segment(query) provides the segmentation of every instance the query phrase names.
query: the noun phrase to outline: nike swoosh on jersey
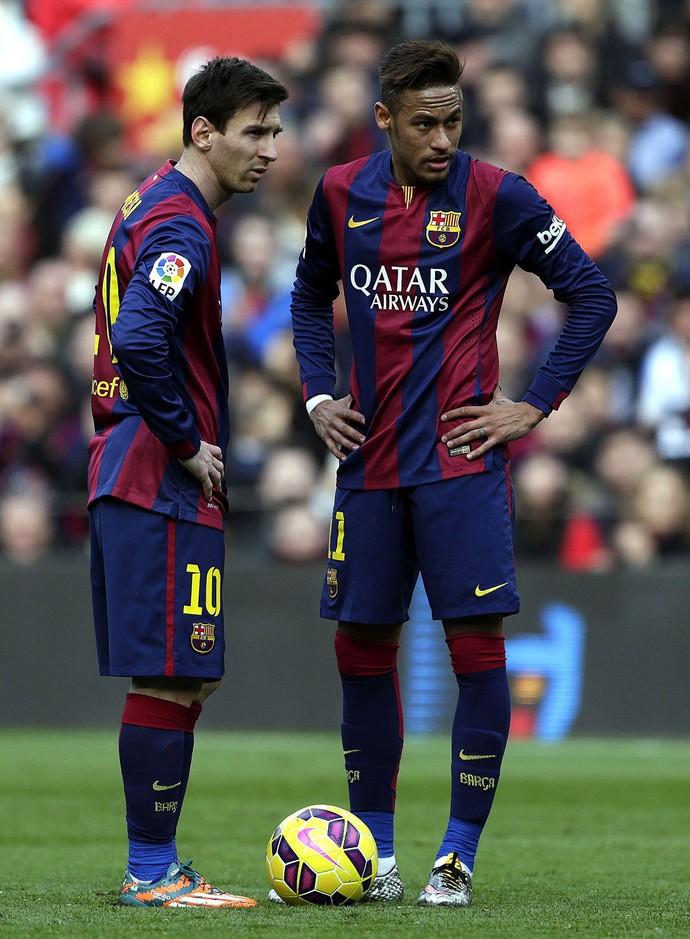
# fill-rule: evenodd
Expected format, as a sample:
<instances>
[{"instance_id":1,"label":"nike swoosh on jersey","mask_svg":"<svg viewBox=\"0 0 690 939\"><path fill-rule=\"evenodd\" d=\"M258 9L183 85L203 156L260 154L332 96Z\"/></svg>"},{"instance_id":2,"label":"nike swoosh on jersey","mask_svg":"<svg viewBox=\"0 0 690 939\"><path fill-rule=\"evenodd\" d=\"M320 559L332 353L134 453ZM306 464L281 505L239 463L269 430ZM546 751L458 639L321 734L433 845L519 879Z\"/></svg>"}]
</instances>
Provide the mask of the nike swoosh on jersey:
<instances>
[{"instance_id":1,"label":"nike swoosh on jersey","mask_svg":"<svg viewBox=\"0 0 690 939\"><path fill-rule=\"evenodd\" d=\"M478 754L474 755L466 754L465 755L464 750L460 749L459 756L461 760L466 761L481 760L485 759L494 758L497 754Z\"/></svg>"},{"instance_id":2,"label":"nike swoosh on jersey","mask_svg":"<svg viewBox=\"0 0 690 939\"><path fill-rule=\"evenodd\" d=\"M352 753L361 752L361 748L357 748L353 749L344 750L342 755L347 755Z\"/></svg>"},{"instance_id":3,"label":"nike swoosh on jersey","mask_svg":"<svg viewBox=\"0 0 690 939\"><path fill-rule=\"evenodd\" d=\"M157 779L152 785L153 791L164 791L176 788L181 785L181 781L168 785L161 784Z\"/></svg>"},{"instance_id":4,"label":"nike swoosh on jersey","mask_svg":"<svg viewBox=\"0 0 690 939\"><path fill-rule=\"evenodd\" d=\"M475 594L477 597L481 597L491 593L507 585L509 582L505 582L485 589L482 589L478 584L475 588Z\"/></svg>"},{"instance_id":5,"label":"nike swoosh on jersey","mask_svg":"<svg viewBox=\"0 0 690 939\"><path fill-rule=\"evenodd\" d=\"M356 221L353 214L348 221L348 227L352 229L367 225L379 219L378 215L377 217Z\"/></svg>"}]
</instances>

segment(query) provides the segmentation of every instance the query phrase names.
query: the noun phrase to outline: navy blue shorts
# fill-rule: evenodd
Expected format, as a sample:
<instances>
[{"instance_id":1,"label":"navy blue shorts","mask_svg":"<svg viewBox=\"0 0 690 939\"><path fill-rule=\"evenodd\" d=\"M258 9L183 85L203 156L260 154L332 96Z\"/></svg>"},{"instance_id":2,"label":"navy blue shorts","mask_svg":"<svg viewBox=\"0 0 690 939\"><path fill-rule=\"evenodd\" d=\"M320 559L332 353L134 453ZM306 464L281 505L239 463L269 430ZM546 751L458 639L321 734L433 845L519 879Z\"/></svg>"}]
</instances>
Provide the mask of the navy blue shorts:
<instances>
[{"instance_id":1,"label":"navy blue shorts","mask_svg":"<svg viewBox=\"0 0 690 939\"><path fill-rule=\"evenodd\" d=\"M420 571L434 620L490 614L510 615L519 611L513 550L514 496L508 465L485 472L422 485L392 490L336 490L330 536L328 568L322 593L321 615L327 619L376 624L395 624L409 620L409 604Z\"/></svg>"},{"instance_id":2,"label":"navy blue shorts","mask_svg":"<svg viewBox=\"0 0 690 939\"><path fill-rule=\"evenodd\" d=\"M224 533L211 527L173 519L116 499L102 498L90 507L91 559L91 582L95 629L100 674L112 676L199 677L209 680L219 679L223 675L225 645L223 624L222 587L224 568Z\"/></svg>"}]
</instances>

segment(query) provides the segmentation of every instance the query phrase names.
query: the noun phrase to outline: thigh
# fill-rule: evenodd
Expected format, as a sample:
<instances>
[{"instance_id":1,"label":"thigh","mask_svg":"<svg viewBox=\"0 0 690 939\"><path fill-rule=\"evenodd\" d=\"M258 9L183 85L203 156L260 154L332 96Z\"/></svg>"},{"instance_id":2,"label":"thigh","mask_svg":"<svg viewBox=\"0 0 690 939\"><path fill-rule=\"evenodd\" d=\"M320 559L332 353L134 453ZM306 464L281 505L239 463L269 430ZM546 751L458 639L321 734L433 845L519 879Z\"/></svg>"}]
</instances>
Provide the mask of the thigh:
<instances>
[{"instance_id":1,"label":"thigh","mask_svg":"<svg viewBox=\"0 0 690 939\"><path fill-rule=\"evenodd\" d=\"M509 466L417 487L410 493L414 532L421 573L434 619L482 616L489 614L508 615L519 611L513 547L514 500Z\"/></svg>"},{"instance_id":2,"label":"thigh","mask_svg":"<svg viewBox=\"0 0 690 939\"><path fill-rule=\"evenodd\" d=\"M335 498L329 543L328 566L321 599L321 614L324 618L358 623L381 624L401 623L409 618L409 605L418 571L411 534L409 510L404 490L357 490L337 489Z\"/></svg>"},{"instance_id":3,"label":"thigh","mask_svg":"<svg viewBox=\"0 0 690 939\"><path fill-rule=\"evenodd\" d=\"M222 586L224 567L224 537L222 531L161 515L115 499L100 499L91 508L92 572L92 592L100 672L106 675L220 678L223 673L224 645Z\"/></svg>"}]
</instances>

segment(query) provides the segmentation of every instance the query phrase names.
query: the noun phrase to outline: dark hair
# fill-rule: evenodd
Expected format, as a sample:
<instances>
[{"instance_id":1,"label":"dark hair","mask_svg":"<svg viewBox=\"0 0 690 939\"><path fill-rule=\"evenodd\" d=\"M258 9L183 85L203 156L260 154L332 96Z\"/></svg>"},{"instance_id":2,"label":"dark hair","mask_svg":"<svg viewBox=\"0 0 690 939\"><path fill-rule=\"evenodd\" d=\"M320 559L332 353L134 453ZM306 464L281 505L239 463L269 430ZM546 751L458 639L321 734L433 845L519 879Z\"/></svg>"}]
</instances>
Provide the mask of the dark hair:
<instances>
[{"instance_id":1,"label":"dark hair","mask_svg":"<svg viewBox=\"0 0 690 939\"><path fill-rule=\"evenodd\" d=\"M422 90L430 87L458 85L464 68L452 46L440 41L407 40L390 49L384 57L379 68L379 76L381 83L381 101L390 111L395 111L402 94L409 90Z\"/></svg>"},{"instance_id":2,"label":"dark hair","mask_svg":"<svg viewBox=\"0 0 690 939\"><path fill-rule=\"evenodd\" d=\"M263 70L246 60L235 57L216 57L205 64L187 81L182 95L183 113L183 145L188 146L191 142L191 128L195 117L204 116L216 128L222 132L230 119L238 111L254 103L262 104L264 112L271 106L279 104L288 98L288 91L283 85Z\"/></svg>"}]
</instances>

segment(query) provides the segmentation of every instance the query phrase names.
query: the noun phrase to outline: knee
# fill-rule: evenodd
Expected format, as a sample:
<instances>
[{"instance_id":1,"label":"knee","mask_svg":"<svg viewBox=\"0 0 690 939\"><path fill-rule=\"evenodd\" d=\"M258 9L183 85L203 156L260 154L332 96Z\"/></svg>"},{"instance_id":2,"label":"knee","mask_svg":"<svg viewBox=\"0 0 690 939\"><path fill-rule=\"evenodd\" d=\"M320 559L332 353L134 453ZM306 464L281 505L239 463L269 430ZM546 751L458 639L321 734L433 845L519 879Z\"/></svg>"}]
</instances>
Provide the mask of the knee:
<instances>
[{"instance_id":1,"label":"knee","mask_svg":"<svg viewBox=\"0 0 690 939\"><path fill-rule=\"evenodd\" d=\"M221 684L222 680L221 678L216 681L203 682L201 689L198 694L196 700L198 700L200 704L203 704L210 695L217 691Z\"/></svg>"},{"instance_id":2,"label":"knee","mask_svg":"<svg viewBox=\"0 0 690 939\"><path fill-rule=\"evenodd\" d=\"M189 707L194 701L199 699L204 683L202 678L152 676L138 676L132 678L131 688L132 692L174 702Z\"/></svg>"},{"instance_id":3,"label":"knee","mask_svg":"<svg viewBox=\"0 0 690 939\"><path fill-rule=\"evenodd\" d=\"M400 642L386 642L374 641L350 634L338 629L335 635L334 643L338 670L343 674L365 676L389 674L397 671L397 656Z\"/></svg>"},{"instance_id":4,"label":"knee","mask_svg":"<svg viewBox=\"0 0 690 939\"><path fill-rule=\"evenodd\" d=\"M480 672L506 667L505 641L504 636L491 633L480 633L449 636L445 639L449 649L453 671L456 675Z\"/></svg>"}]
</instances>

